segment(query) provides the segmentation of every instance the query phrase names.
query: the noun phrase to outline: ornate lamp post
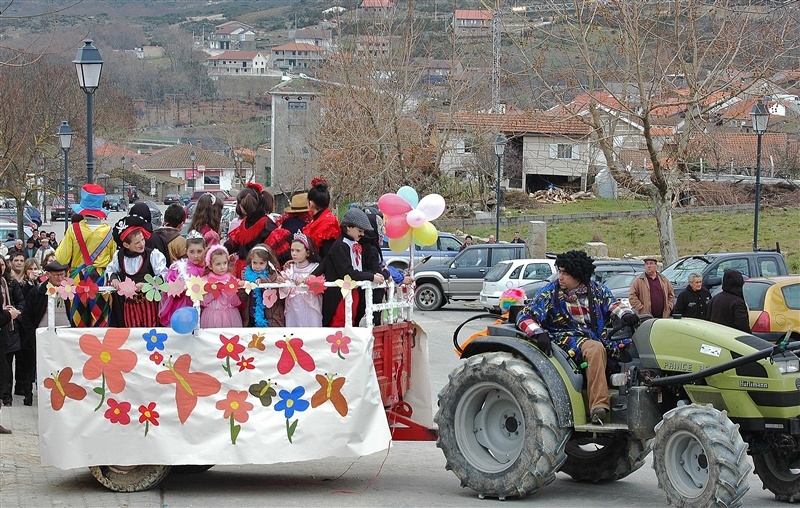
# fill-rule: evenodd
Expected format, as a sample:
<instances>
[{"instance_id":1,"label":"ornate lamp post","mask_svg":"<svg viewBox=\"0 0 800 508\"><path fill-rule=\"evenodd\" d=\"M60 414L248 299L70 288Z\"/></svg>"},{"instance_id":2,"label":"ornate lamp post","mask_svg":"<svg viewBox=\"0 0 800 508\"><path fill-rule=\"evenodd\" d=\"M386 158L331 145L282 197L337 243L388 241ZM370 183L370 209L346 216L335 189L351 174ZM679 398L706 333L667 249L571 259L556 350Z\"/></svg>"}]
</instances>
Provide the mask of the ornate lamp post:
<instances>
[{"instance_id":1,"label":"ornate lamp post","mask_svg":"<svg viewBox=\"0 0 800 508\"><path fill-rule=\"evenodd\" d=\"M758 251L758 229L759 217L760 195L760 186L762 143L762 137L767 129L770 114L768 109L760 99L753 107L751 111L752 126L754 131L757 135L756 175L755 192L754 226L753 237L753 250Z\"/></svg>"},{"instance_id":2,"label":"ornate lamp post","mask_svg":"<svg viewBox=\"0 0 800 508\"><path fill-rule=\"evenodd\" d=\"M500 228L500 217L501 195L501 164L505 149L506 143L506 139L502 134L498 134L494 141L494 150L497 157L497 171L496 194L496 229L495 240L498 244L500 240L499 230Z\"/></svg>"},{"instance_id":3,"label":"ornate lamp post","mask_svg":"<svg viewBox=\"0 0 800 508\"><path fill-rule=\"evenodd\" d=\"M86 166L88 183L94 183L93 140L93 95L99 85L103 62L98 50L93 44L91 38L84 40L84 46L78 49L76 59L72 61L76 66L79 84L80 88L86 93L87 99L87 161Z\"/></svg>"},{"instance_id":4,"label":"ornate lamp post","mask_svg":"<svg viewBox=\"0 0 800 508\"><path fill-rule=\"evenodd\" d=\"M68 226L69 192L69 188L68 184L69 180L68 159L68 152L70 148L73 134L67 121L62 121L62 123L57 134L59 138L61 148L64 154L64 231L67 232Z\"/></svg>"},{"instance_id":5,"label":"ornate lamp post","mask_svg":"<svg viewBox=\"0 0 800 508\"><path fill-rule=\"evenodd\" d=\"M196 189L196 160L197 156L195 151L193 150L192 150L189 155L190 158L192 163L192 191L193 193Z\"/></svg>"}]
</instances>

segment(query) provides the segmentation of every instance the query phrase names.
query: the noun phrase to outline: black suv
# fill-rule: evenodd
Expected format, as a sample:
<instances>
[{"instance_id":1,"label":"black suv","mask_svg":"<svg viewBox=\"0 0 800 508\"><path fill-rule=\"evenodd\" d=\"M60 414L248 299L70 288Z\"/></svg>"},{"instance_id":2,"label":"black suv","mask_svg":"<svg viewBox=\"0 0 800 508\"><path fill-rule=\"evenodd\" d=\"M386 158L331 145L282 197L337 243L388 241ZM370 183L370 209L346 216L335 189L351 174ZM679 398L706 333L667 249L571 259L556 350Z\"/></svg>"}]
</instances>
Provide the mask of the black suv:
<instances>
[{"instance_id":1,"label":"black suv","mask_svg":"<svg viewBox=\"0 0 800 508\"><path fill-rule=\"evenodd\" d=\"M451 259L432 264L424 263L416 267L413 274L417 287L415 294L415 304L421 310L427 311L436 310L444 305L450 300L478 300L486 274L493 266L502 261L516 259L523 259L527 257L525 244L500 243L475 245L467 247Z\"/></svg>"},{"instance_id":2,"label":"black suv","mask_svg":"<svg viewBox=\"0 0 800 508\"><path fill-rule=\"evenodd\" d=\"M122 194L107 194L104 199L103 206L105 209L117 211L127 211L127 201Z\"/></svg>"}]
</instances>

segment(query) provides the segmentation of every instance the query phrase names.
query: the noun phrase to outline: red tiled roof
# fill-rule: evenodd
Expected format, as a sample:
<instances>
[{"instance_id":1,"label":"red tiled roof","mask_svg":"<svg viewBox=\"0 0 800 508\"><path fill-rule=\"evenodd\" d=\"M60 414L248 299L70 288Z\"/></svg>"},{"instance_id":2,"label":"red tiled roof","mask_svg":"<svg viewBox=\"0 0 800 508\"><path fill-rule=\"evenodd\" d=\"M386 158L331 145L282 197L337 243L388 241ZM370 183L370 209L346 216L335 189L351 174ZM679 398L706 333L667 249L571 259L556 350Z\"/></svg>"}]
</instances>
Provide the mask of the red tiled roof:
<instances>
[{"instance_id":1,"label":"red tiled roof","mask_svg":"<svg viewBox=\"0 0 800 508\"><path fill-rule=\"evenodd\" d=\"M723 133L718 133L712 135L706 134L698 135L693 139L691 148L693 159L698 161L701 156L710 166L718 165L729 166L732 160L735 167L752 167L756 165L757 134ZM764 133L762 137L762 165L771 156L778 158L788 150L792 153L797 153L799 146L797 141L790 140L785 133Z\"/></svg>"},{"instance_id":2,"label":"red tiled roof","mask_svg":"<svg viewBox=\"0 0 800 508\"><path fill-rule=\"evenodd\" d=\"M454 129L463 129L469 127L475 127L483 129L508 133L552 134L582 136L588 136L591 132L591 127L575 117L567 118L560 115L555 115L542 111L517 111L512 113L502 114L476 113L457 113L451 116L444 114L437 115L437 126Z\"/></svg>"},{"instance_id":3,"label":"red tiled roof","mask_svg":"<svg viewBox=\"0 0 800 508\"><path fill-rule=\"evenodd\" d=\"M205 150L199 147L188 144L179 144L158 151L145 158L136 160L136 166L144 170L192 169L192 162L190 158L190 154L193 150L196 154L195 167L204 166L209 170L232 169L236 167L233 159L209 150Z\"/></svg>"},{"instance_id":4,"label":"red tiled roof","mask_svg":"<svg viewBox=\"0 0 800 508\"><path fill-rule=\"evenodd\" d=\"M230 50L208 58L208 60L244 60L251 61L262 52L258 51L242 51Z\"/></svg>"},{"instance_id":5,"label":"red tiled roof","mask_svg":"<svg viewBox=\"0 0 800 508\"><path fill-rule=\"evenodd\" d=\"M455 9L455 19L482 20L492 20L492 12L488 10L468 9Z\"/></svg>"},{"instance_id":6,"label":"red tiled roof","mask_svg":"<svg viewBox=\"0 0 800 508\"><path fill-rule=\"evenodd\" d=\"M388 8L395 7L394 1L386 0L364 0L361 4L361 8Z\"/></svg>"},{"instance_id":7,"label":"red tiled roof","mask_svg":"<svg viewBox=\"0 0 800 508\"><path fill-rule=\"evenodd\" d=\"M270 48L273 51L310 51L317 52L324 51L324 48L312 44L304 43L296 43L293 42Z\"/></svg>"},{"instance_id":8,"label":"red tiled roof","mask_svg":"<svg viewBox=\"0 0 800 508\"><path fill-rule=\"evenodd\" d=\"M124 156L127 158L136 157L141 155L137 152L109 142L107 141L95 147L93 151L96 158L120 157Z\"/></svg>"}]
</instances>

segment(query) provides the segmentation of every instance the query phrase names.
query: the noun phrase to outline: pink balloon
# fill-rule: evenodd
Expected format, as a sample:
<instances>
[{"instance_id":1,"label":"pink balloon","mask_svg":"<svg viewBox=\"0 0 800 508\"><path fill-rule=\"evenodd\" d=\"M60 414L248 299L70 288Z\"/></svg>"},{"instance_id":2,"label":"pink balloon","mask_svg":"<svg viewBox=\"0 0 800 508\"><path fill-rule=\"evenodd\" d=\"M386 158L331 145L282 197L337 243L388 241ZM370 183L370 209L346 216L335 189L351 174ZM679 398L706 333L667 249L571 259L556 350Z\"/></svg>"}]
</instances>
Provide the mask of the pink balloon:
<instances>
[{"instance_id":1,"label":"pink balloon","mask_svg":"<svg viewBox=\"0 0 800 508\"><path fill-rule=\"evenodd\" d=\"M389 217L385 223L385 233L388 238L393 239L400 238L409 232L410 228L407 222L405 214L402 215Z\"/></svg>"},{"instance_id":2,"label":"pink balloon","mask_svg":"<svg viewBox=\"0 0 800 508\"><path fill-rule=\"evenodd\" d=\"M418 210L413 210L407 213L407 223L410 227L415 228L419 227L425 223L426 219L425 214Z\"/></svg>"},{"instance_id":3,"label":"pink balloon","mask_svg":"<svg viewBox=\"0 0 800 508\"><path fill-rule=\"evenodd\" d=\"M404 199L398 195L393 193L387 193L380 197L378 201L378 206L384 215L393 216L400 216L412 210L411 205Z\"/></svg>"}]
</instances>

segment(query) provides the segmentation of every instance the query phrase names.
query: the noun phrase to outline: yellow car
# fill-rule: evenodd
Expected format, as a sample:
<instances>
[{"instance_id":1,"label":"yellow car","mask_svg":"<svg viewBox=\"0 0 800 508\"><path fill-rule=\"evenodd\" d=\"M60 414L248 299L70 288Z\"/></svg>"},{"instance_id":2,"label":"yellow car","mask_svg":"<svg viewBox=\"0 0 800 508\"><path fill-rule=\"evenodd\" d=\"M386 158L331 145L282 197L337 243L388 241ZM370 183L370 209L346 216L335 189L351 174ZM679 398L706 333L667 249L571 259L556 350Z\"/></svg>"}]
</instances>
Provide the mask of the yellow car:
<instances>
[{"instance_id":1,"label":"yellow car","mask_svg":"<svg viewBox=\"0 0 800 508\"><path fill-rule=\"evenodd\" d=\"M753 334L770 341L775 342L783 337L787 331L792 331L791 340L800 340L800 276L796 275L762 278L753 278L745 281L743 292L749 311L750 325Z\"/></svg>"}]
</instances>

